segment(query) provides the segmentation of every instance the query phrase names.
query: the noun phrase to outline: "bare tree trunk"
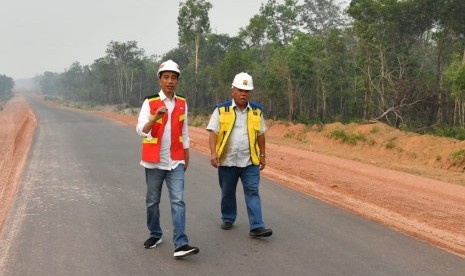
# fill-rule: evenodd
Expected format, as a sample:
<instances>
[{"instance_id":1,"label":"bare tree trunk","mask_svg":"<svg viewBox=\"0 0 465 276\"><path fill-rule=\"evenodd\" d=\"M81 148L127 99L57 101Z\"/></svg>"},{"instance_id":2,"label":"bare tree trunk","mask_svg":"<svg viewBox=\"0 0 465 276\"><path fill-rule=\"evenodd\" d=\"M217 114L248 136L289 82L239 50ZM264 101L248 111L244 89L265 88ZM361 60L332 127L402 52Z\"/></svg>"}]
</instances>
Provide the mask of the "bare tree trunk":
<instances>
[{"instance_id":1,"label":"bare tree trunk","mask_svg":"<svg viewBox=\"0 0 465 276\"><path fill-rule=\"evenodd\" d=\"M289 121L292 121L294 118L294 94L291 76L289 72L288 68L286 68L287 74L286 73L287 79L287 88L288 92L289 110Z\"/></svg>"},{"instance_id":2,"label":"bare tree trunk","mask_svg":"<svg viewBox=\"0 0 465 276\"><path fill-rule=\"evenodd\" d=\"M464 127L465 123L465 104L464 100L462 96L460 96L460 103L459 107L460 111L461 111L459 115L460 121L460 126L463 127ZM465 65L465 49L464 51L462 62L462 64Z\"/></svg>"},{"instance_id":3,"label":"bare tree trunk","mask_svg":"<svg viewBox=\"0 0 465 276\"><path fill-rule=\"evenodd\" d=\"M195 42L195 77L193 93L193 108L195 108L197 107L197 103L198 77L198 71L199 57L200 37L200 32L198 32L196 33Z\"/></svg>"},{"instance_id":4,"label":"bare tree trunk","mask_svg":"<svg viewBox=\"0 0 465 276\"><path fill-rule=\"evenodd\" d=\"M461 103L461 127L464 127L465 125L465 103L462 98Z\"/></svg>"},{"instance_id":5,"label":"bare tree trunk","mask_svg":"<svg viewBox=\"0 0 465 276\"><path fill-rule=\"evenodd\" d=\"M134 88L134 71L135 70L131 69L130 77L128 81L128 87L127 91L125 104L129 104L131 96L133 92Z\"/></svg>"},{"instance_id":6,"label":"bare tree trunk","mask_svg":"<svg viewBox=\"0 0 465 276\"><path fill-rule=\"evenodd\" d=\"M443 114L444 96L442 90L442 60L444 47L444 43L443 38L439 38L438 47L437 45L438 54L437 52L436 71L436 87L438 99L437 111L436 118L436 123L440 125L443 121Z\"/></svg>"},{"instance_id":7,"label":"bare tree trunk","mask_svg":"<svg viewBox=\"0 0 465 276\"><path fill-rule=\"evenodd\" d=\"M320 94L320 89L321 84L320 83L320 79L319 75L317 75L316 80L317 78L316 97L316 113L321 122L321 119L322 121L320 110L320 100L318 98ZM318 74L320 73L316 73Z\"/></svg>"},{"instance_id":8,"label":"bare tree trunk","mask_svg":"<svg viewBox=\"0 0 465 276\"><path fill-rule=\"evenodd\" d=\"M117 83L119 98L120 98L119 101L122 102L124 97L123 94L123 70L119 64L117 64L116 73Z\"/></svg>"},{"instance_id":9,"label":"bare tree trunk","mask_svg":"<svg viewBox=\"0 0 465 276\"><path fill-rule=\"evenodd\" d=\"M370 97L369 97L371 93L370 94L371 87L369 79L371 75L371 65L370 67L371 59L371 51L368 51L368 60L366 66L366 70L365 83L364 98L363 119L366 120L369 116L369 103Z\"/></svg>"},{"instance_id":10,"label":"bare tree trunk","mask_svg":"<svg viewBox=\"0 0 465 276\"><path fill-rule=\"evenodd\" d=\"M327 97L327 93L326 84L323 78L321 78L321 93L322 100L321 98L322 104L322 121L324 122L326 117L327 109L327 103L326 99Z\"/></svg>"},{"instance_id":11,"label":"bare tree trunk","mask_svg":"<svg viewBox=\"0 0 465 276\"><path fill-rule=\"evenodd\" d=\"M139 89L139 103L142 102L142 94L141 96L142 92L142 74L140 74L140 78Z\"/></svg>"},{"instance_id":12,"label":"bare tree trunk","mask_svg":"<svg viewBox=\"0 0 465 276\"><path fill-rule=\"evenodd\" d=\"M353 97L355 104L358 110L358 101L357 92L358 86L357 77L357 73L355 69L354 70L354 74L353 78L354 82L353 93L354 91L353 96ZM351 114L352 118L354 114ZM358 114L357 115L358 117Z\"/></svg>"}]
</instances>

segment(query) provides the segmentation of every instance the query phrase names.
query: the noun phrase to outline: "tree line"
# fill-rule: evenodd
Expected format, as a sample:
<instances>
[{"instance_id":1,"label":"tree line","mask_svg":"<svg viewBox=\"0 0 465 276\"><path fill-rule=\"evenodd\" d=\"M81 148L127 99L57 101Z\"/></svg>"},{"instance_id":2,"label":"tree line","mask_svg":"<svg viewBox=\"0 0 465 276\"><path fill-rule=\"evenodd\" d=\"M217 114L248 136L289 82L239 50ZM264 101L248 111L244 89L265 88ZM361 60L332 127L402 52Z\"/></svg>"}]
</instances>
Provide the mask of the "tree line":
<instances>
[{"instance_id":1,"label":"tree line","mask_svg":"<svg viewBox=\"0 0 465 276\"><path fill-rule=\"evenodd\" d=\"M5 99L10 98L12 94L12 90L14 86L14 80L6 75L0 75L0 99Z\"/></svg>"},{"instance_id":2,"label":"tree line","mask_svg":"<svg viewBox=\"0 0 465 276\"><path fill-rule=\"evenodd\" d=\"M162 61L173 58L181 67L183 76L176 92L188 98L191 112L195 114L210 114L216 103L229 99L232 79L238 72L248 72L253 76L255 89L251 98L264 106L267 118L305 123L315 123L367 121L382 121L392 126L419 131L436 127L464 127L465 121L465 0L352 0L344 11L332 0L269 0L262 4L257 14L250 18L248 25L240 29L237 36L212 33L208 14L213 5L206 0L180 1L178 20L178 46L163 55L148 55L133 41L124 42L112 41L107 45L106 56L97 59L90 65L82 65L77 61L62 73L47 72L35 78L43 93L63 97L70 100L125 105L132 107L139 107L145 96L157 93L156 70Z\"/></svg>"}]
</instances>

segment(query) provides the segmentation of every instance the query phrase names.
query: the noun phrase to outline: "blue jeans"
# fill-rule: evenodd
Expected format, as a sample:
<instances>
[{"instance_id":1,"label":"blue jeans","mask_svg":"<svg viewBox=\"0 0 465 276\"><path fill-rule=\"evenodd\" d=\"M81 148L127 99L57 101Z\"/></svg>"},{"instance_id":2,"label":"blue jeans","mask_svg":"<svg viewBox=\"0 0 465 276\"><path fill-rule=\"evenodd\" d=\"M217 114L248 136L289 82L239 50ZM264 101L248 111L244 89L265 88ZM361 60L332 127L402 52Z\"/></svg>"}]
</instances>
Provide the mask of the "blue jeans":
<instances>
[{"instance_id":1,"label":"blue jeans","mask_svg":"<svg viewBox=\"0 0 465 276\"><path fill-rule=\"evenodd\" d=\"M236 189L239 178L240 178L242 183L249 221L250 230L260 227L264 227L264 223L262 218L261 201L259 193L260 171L260 167L255 165L250 165L246 167L232 167L220 166L218 170L219 178L219 182L221 189L221 208L222 220L226 222L235 222L237 216L236 193Z\"/></svg>"},{"instance_id":2,"label":"blue jeans","mask_svg":"<svg viewBox=\"0 0 465 276\"><path fill-rule=\"evenodd\" d=\"M184 186L184 165L180 164L174 170L145 169L147 188L146 200L147 220L147 224L151 237L161 238L163 233L163 232L160 226L160 215L159 206L163 182L166 181L166 185L168 189L170 202L173 227L173 240L175 248L176 249L188 243L188 239L185 233L185 204L183 200Z\"/></svg>"}]
</instances>

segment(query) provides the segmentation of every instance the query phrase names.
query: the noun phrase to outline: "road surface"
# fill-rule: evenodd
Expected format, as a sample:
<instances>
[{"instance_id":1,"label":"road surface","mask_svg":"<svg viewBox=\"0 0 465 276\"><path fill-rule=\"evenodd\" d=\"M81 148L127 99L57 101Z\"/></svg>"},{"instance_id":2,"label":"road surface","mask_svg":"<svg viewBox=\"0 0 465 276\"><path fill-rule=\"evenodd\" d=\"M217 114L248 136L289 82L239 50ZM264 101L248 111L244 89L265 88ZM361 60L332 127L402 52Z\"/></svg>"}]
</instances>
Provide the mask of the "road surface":
<instances>
[{"instance_id":1,"label":"road surface","mask_svg":"<svg viewBox=\"0 0 465 276\"><path fill-rule=\"evenodd\" d=\"M20 190L0 237L0 275L245 275L465 275L465 259L449 253L307 196L266 179L262 179L261 190L265 223L275 232L271 238L259 240L248 237L248 225L242 190L238 188L238 220L231 231L220 230L219 198L220 193L215 169L211 167L207 156L191 150L191 162L186 177L187 232L191 244L200 247L200 254L181 260L173 259L171 219L166 188L163 192L161 207L162 226L165 234L161 246L151 250L143 249L143 243L148 236L145 221L145 185L143 168L139 166L140 140L133 129L85 112L49 106L30 97L30 103L36 113L38 125L22 179Z\"/></svg>"}]
</instances>

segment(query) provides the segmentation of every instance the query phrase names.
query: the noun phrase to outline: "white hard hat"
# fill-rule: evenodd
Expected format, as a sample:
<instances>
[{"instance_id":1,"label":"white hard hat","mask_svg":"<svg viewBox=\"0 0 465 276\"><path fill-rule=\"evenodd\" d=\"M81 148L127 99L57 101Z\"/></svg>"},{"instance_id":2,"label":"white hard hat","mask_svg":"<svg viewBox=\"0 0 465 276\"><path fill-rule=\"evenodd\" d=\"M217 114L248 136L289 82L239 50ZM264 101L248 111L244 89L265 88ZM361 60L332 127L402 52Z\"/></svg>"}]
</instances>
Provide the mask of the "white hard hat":
<instances>
[{"instance_id":1,"label":"white hard hat","mask_svg":"<svg viewBox=\"0 0 465 276\"><path fill-rule=\"evenodd\" d=\"M238 74L237 74L234 79L232 85L233 86L239 89L246 90L253 90L253 81L252 76L249 75L249 74L242 72Z\"/></svg>"},{"instance_id":2,"label":"white hard hat","mask_svg":"<svg viewBox=\"0 0 465 276\"><path fill-rule=\"evenodd\" d=\"M179 77L180 73L180 70L178 64L171 60L168 60L160 64L158 71L158 77L160 77L161 72L168 71L176 72L178 75Z\"/></svg>"}]
</instances>

